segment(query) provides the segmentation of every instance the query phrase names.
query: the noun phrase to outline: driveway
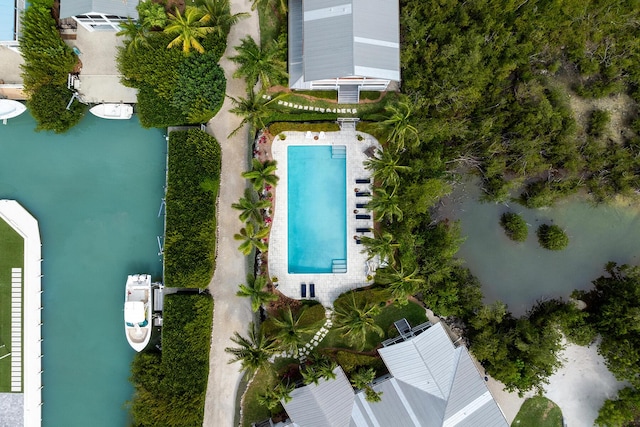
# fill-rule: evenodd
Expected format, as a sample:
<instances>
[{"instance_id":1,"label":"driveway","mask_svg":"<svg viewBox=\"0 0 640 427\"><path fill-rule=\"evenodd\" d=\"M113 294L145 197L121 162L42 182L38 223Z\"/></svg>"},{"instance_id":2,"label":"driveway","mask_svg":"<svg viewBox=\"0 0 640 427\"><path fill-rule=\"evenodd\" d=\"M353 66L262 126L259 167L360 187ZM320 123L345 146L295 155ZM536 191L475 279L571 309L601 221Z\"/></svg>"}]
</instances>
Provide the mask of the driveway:
<instances>
[{"instance_id":1,"label":"driveway","mask_svg":"<svg viewBox=\"0 0 640 427\"><path fill-rule=\"evenodd\" d=\"M248 128L246 127L231 138L226 138L239 124L241 119L228 110L234 106L227 97L219 113L207 124L207 132L216 137L222 148L221 186L218 203L218 239L216 269L209 287L215 302L209 374L203 425L207 427L230 427L235 425L234 420L238 385L242 377L239 363L229 364L230 355L223 350L235 344L229 339L236 330L245 336L249 323L253 318L249 300L235 296L239 283L244 283L247 270L247 259L237 249L239 242L232 237L243 225L238 218L238 212L230 206L242 197L246 184L245 179L240 174L248 168ZM248 35L259 41L259 24L257 12L251 12L249 0L231 0L231 13L246 12L252 13L250 17L241 21L231 29L227 42L227 48L220 64L224 70L227 81L227 95L237 98L246 96L246 85L244 80L233 79L232 75L237 66L227 58L235 55L234 47L240 44L240 39Z\"/></svg>"}]
</instances>

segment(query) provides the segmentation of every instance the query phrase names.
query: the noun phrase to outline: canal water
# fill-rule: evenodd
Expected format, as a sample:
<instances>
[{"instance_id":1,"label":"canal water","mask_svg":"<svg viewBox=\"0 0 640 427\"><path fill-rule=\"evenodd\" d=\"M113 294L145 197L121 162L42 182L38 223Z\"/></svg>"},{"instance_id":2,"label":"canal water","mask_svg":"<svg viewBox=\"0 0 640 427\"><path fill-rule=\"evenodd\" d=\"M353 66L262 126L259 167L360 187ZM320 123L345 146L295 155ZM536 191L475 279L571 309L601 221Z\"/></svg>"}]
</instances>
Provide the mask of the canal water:
<instances>
[{"instance_id":1,"label":"canal water","mask_svg":"<svg viewBox=\"0 0 640 427\"><path fill-rule=\"evenodd\" d=\"M27 113L0 126L0 198L16 199L38 219L43 246L43 386L43 427L111 427L128 425L128 414L124 404L132 397L132 387L128 381L130 365L134 352L127 344L123 329L124 284L129 273L151 273L154 279L160 277L162 270L156 237L162 233L162 219L158 217L165 176L165 140L161 131L143 129L136 118L127 121L103 120L87 114L78 126L63 135L34 131L35 122Z\"/></svg>"},{"instance_id":2,"label":"canal water","mask_svg":"<svg viewBox=\"0 0 640 427\"><path fill-rule=\"evenodd\" d=\"M510 310L517 315L524 314L536 300L543 298L562 297L566 299L574 289L589 289L592 281L604 273L604 265L609 261L632 264L640 264L640 212L636 209L601 205L595 206L582 198L575 197L562 201L552 208L542 209L528 209L514 202L502 204L479 202L480 190L475 182L468 180L457 186L452 195L444 199L438 213L439 217L460 220L463 234L466 239L457 255L481 282L486 303L500 300L508 304ZM550 251L539 247L535 230L543 223L556 224L565 230L569 237L569 246L563 251ZM524 243L516 243L507 238L499 222L501 214L507 210L521 214L529 225L529 237Z\"/></svg>"}]
</instances>

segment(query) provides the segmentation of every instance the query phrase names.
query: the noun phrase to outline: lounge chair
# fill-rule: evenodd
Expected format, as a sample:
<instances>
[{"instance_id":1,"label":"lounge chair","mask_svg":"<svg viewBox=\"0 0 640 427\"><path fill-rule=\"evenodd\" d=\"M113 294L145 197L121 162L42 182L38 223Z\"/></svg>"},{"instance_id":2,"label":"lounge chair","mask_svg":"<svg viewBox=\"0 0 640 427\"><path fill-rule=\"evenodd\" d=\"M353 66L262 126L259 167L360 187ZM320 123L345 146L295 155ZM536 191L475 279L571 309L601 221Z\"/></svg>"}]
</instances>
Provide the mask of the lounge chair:
<instances>
[{"instance_id":1,"label":"lounge chair","mask_svg":"<svg viewBox=\"0 0 640 427\"><path fill-rule=\"evenodd\" d=\"M314 283L310 283L310 290L309 288L310 294L310 298L315 298L315 285Z\"/></svg>"},{"instance_id":2,"label":"lounge chair","mask_svg":"<svg viewBox=\"0 0 640 427\"><path fill-rule=\"evenodd\" d=\"M359 178L361 179L356 179L355 182L357 184L369 184L371 182L370 178Z\"/></svg>"},{"instance_id":3,"label":"lounge chair","mask_svg":"<svg viewBox=\"0 0 640 427\"><path fill-rule=\"evenodd\" d=\"M303 282L300 286L300 290L301 298L306 298L306 284L304 283Z\"/></svg>"},{"instance_id":4,"label":"lounge chair","mask_svg":"<svg viewBox=\"0 0 640 427\"><path fill-rule=\"evenodd\" d=\"M356 197L370 197L371 195L371 193L369 192L357 192L355 193Z\"/></svg>"},{"instance_id":5,"label":"lounge chair","mask_svg":"<svg viewBox=\"0 0 640 427\"><path fill-rule=\"evenodd\" d=\"M356 208L361 209L366 209L368 208L368 204L366 203L356 203Z\"/></svg>"},{"instance_id":6,"label":"lounge chair","mask_svg":"<svg viewBox=\"0 0 640 427\"><path fill-rule=\"evenodd\" d=\"M371 219L371 215L365 214L356 214L356 219Z\"/></svg>"},{"instance_id":7,"label":"lounge chair","mask_svg":"<svg viewBox=\"0 0 640 427\"><path fill-rule=\"evenodd\" d=\"M367 227L362 227L364 228L356 228L356 232L361 233L367 233L371 232L371 229Z\"/></svg>"}]
</instances>

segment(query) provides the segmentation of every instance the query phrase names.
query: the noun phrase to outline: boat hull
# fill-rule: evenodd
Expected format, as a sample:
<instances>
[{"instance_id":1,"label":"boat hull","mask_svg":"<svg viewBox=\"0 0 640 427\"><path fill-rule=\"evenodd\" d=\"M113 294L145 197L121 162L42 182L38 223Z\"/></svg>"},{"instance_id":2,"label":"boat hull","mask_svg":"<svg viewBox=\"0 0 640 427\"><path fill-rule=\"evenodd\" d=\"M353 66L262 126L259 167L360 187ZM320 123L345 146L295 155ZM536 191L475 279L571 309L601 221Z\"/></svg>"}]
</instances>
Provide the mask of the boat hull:
<instances>
[{"instance_id":1,"label":"boat hull","mask_svg":"<svg viewBox=\"0 0 640 427\"><path fill-rule=\"evenodd\" d=\"M104 104L100 104L93 107L89 110L92 114L98 117L105 119L118 120L127 120L131 118L133 114L133 108L131 105L122 103L118 104L112 103L108 103Z\"/></svg>"},{"instance_id":2,"label":"boat hull","mask_svg":"<svg viewBox=\"0 0 640 427\"><path fill-rule=\"evenodd\" d=\"M125 335L128 342L133 349L138 352L144 350L150 341L152 329L152 295L151 276L147 274L137 274L128 276L125 288L124 317L124 323Z\"/></svg>"},{"instance_id":3,"label":"boat hull","mask_svg":"<svg viewBox=\"0 0 640 427\"><path fill-rule=\"evenodd\" d=\"M14 100L4 99L0 99L0 120L5 120L16 117L20 115L26 111L26 106L22 103Z\"/></svg>"}]
</instances>

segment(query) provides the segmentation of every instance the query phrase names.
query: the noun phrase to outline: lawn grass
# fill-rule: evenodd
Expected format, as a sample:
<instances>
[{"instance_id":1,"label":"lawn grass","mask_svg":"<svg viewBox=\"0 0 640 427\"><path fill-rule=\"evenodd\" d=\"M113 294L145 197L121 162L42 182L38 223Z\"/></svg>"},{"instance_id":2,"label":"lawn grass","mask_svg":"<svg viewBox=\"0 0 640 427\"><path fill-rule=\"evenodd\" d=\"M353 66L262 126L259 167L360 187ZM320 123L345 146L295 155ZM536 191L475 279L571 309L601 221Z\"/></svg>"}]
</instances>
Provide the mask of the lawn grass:
<instances>
[{"instance_id":1,"label":"lawn grass","mask_svg":"<svg viewBox=\"0 0 640 427\"><path fill-rule=\"evenodd\" d=\"M511 425L513 427L563 427L563 419L561 410L553 401L541 396L537 396L528 399L524 402L517 415Z\"/></svg>"},{"instance_id":2,"label":"lawn grass","mask_svg":"<svg viewBox=\"0 0 640 427\"><path fill-rule=\"evenodd\" d=\"M267 419L271 416L271 411L267 408L259 404L258 400L258 396L267 390L276 386L277 380L273 370L267 369L259 369L256 373L244 394L242 406L242 420L241 425L244 427L251 427L251 423L261 421Z\"/></svg>"},{"instance_id":3,"label":"lawn grass","mask_svg":"<svg viewBox=\"0 0 640 427\"><path fill-rule=\"evenodd\" d=\"M260 32L260 44L263 48L268 42L277 40L281 32L286 31L286 20L281 18L279 14L269 5L265 4L268 2L258 2L257 11L258 9Z\"/></svg>"},{"instance_id":4,"label":"lawn grass","mask_svg":"<svg viewBox=\"0 0 640 427\"><path fill-rule=\"evenodd\" d=\"M385 334L382 338L374 333L369 333L366 339L366 343L363 351L369 351L377 347L383 340L397 335L392 323L404 317L412 326L416 326L427 321L425 310L422 306L410 301L407 305L400 305L395 303L382 308L381 312L375 319L376 323L384 330ZM334 327L328 333L323 341L319 344L318 348L352 348L344 339L341 332Z\"/></svg>"},{"instance_id":5,"label":"lawn grass","mask_svg":"<svg viewBox=\"0 0 640 427\"><path fill-rule=\"evenodd\" d=\"M0 358L11 351L11 268L24 268L24 239L7 223L0 218L0 328ZM11 356L0 359L0 392L10 392L11 386Z\"/></svg>"}]
</instances>

